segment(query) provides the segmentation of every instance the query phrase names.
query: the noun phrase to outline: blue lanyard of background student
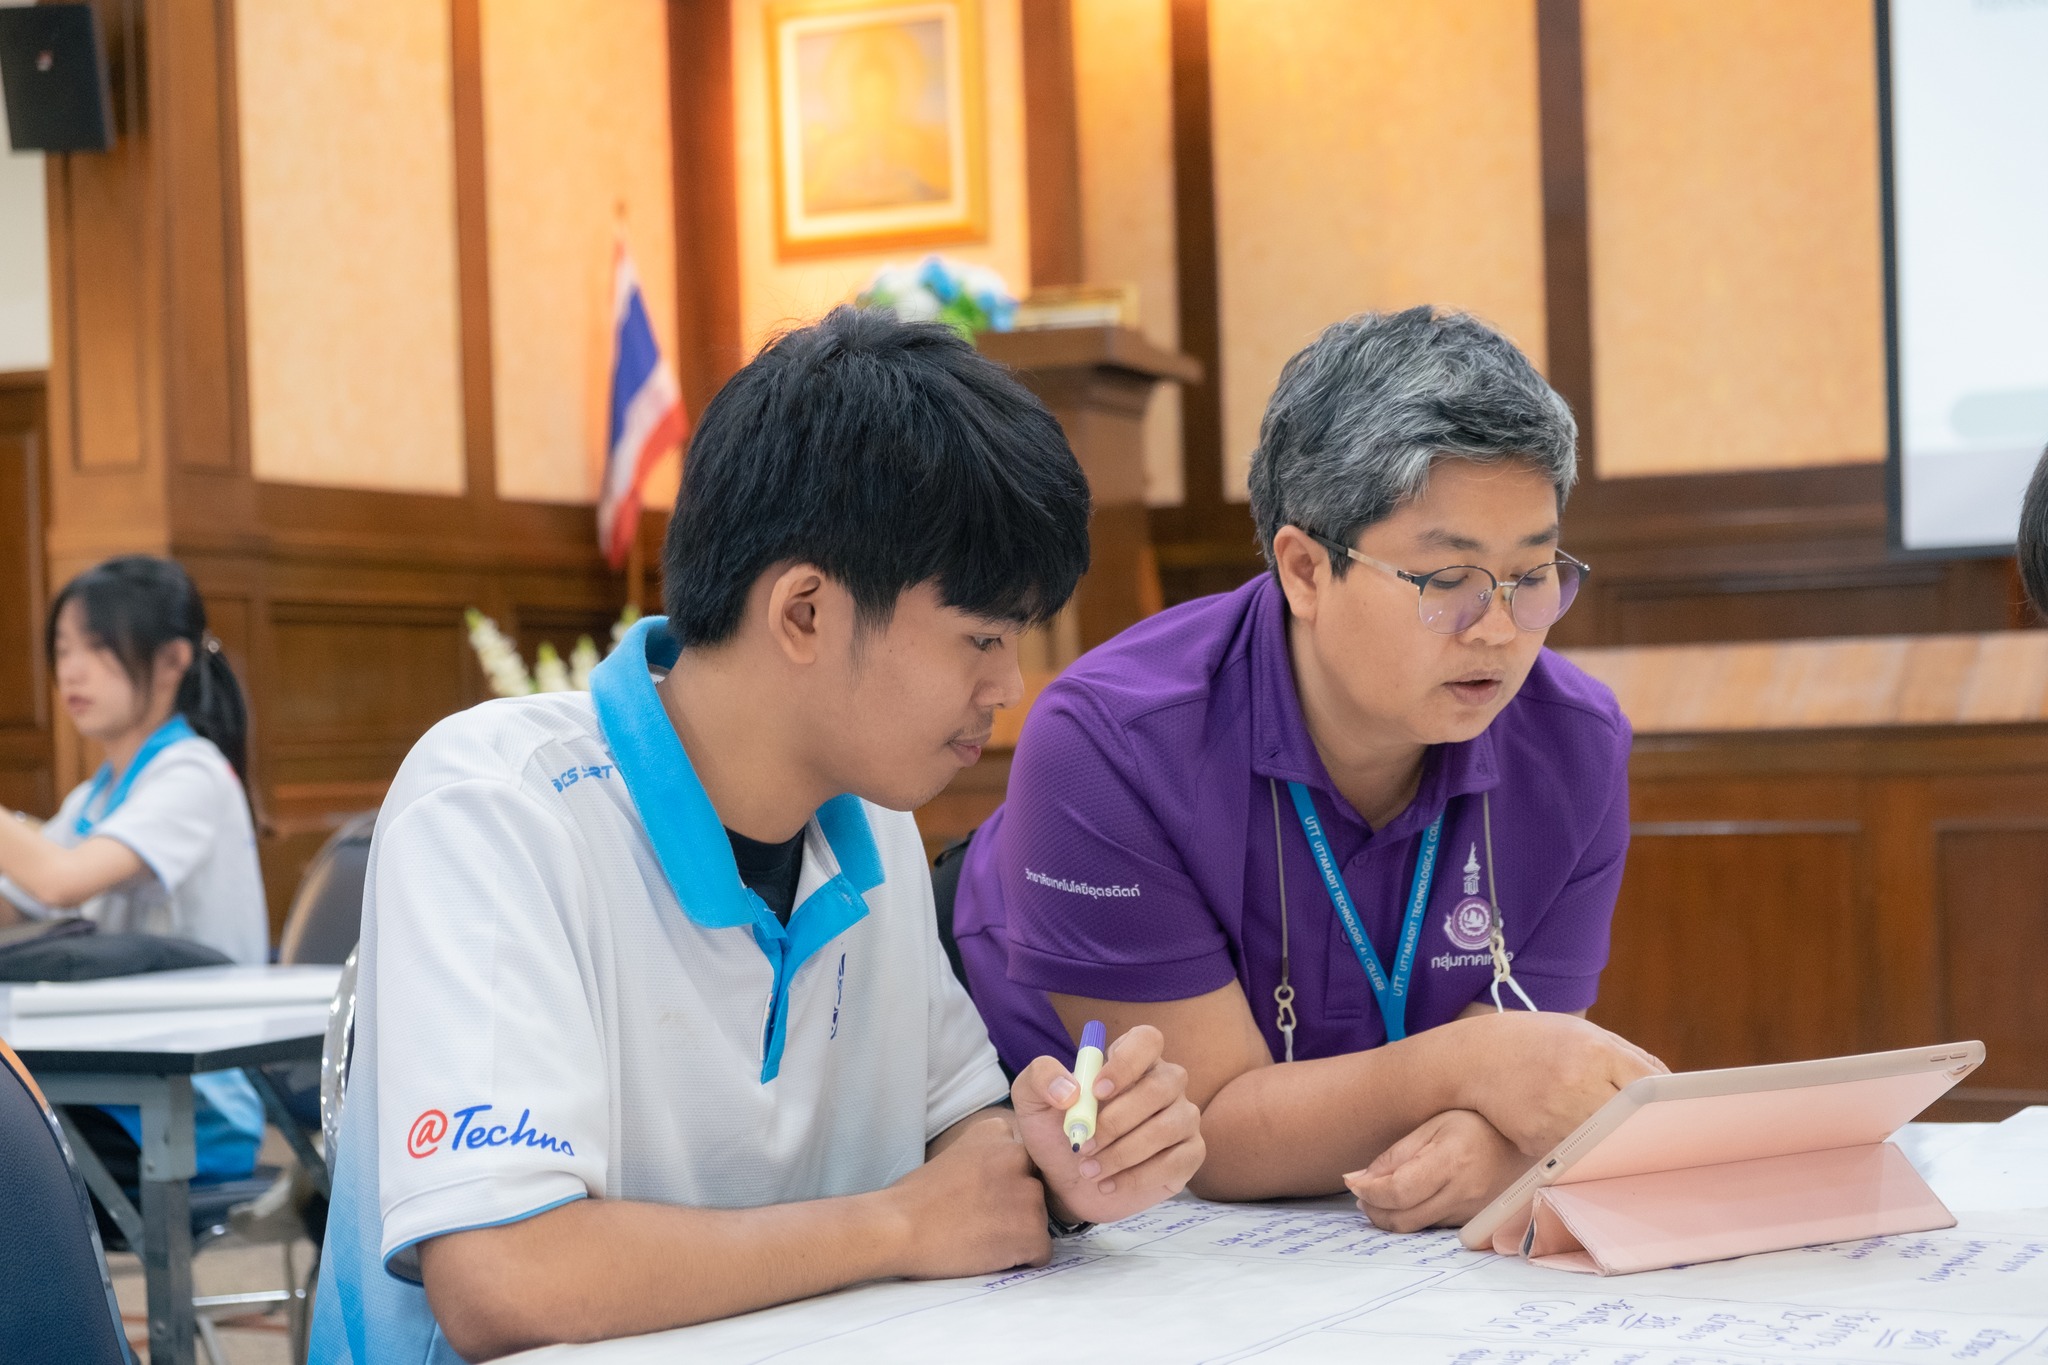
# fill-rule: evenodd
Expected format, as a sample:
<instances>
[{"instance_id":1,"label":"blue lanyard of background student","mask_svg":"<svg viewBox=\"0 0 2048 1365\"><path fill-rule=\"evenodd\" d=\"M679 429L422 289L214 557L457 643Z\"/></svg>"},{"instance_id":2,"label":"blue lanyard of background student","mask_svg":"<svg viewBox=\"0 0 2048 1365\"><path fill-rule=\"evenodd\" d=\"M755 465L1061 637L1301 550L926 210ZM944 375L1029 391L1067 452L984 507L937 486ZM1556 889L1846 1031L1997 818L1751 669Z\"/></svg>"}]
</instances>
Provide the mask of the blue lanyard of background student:
<instances>
[{"instance_id":1,"label":"blue lanyard of background student","mask_svg":"<svg viewBox=\"0 0 2048 1365\"><path fill-rule=\"evenodd\" d=\"M1299 782L1287 783L1299 819L1337 913L1376 998L1389 1042L1404 1039L1407 991L1430 892L1444 819L1441 813L1425 832L1416 867L1393 976L1389 979L1364 929L1335 863L1308 790Z\"/></svg>"},{"instance_id":2,"label":"blue lanyard of background student","mask_svg":"<svg viewBox=\"0 0 2048 1365\"><path fill-rule=\"evenodd\" d=\"M88 836L95 825L113 814L125 800L137 777L150 761L165 748L184 739L197 738L196 733L182 715L175 715L146 738L96 818L90 815L93 805L112 779L111 765L103 763L93 779L74 825L75 833L81 837Z\"/></svg>"}]
</instances>

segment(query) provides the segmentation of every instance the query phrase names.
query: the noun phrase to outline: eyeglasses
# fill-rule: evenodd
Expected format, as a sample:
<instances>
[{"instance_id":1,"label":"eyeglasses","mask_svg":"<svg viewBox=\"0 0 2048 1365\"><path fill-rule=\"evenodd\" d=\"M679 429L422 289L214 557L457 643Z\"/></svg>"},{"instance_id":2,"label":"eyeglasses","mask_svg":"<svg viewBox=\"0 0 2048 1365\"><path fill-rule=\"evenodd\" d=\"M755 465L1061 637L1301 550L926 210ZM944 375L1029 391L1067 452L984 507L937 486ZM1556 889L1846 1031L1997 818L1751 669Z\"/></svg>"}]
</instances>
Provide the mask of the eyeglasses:
<instances>
[{"instance_id":1,"label":"eyeglasses","mask_svg":"<svg viewBox=\"0 0 2048 1365\"><path fill-rule=\"evenodd\" d=\"M1433 633L1460 635L1483 619L1496 592L1504 594L1512 621L1520 630L1537 631L1553 625L1571 606L1589 566L1560 551L1552 562L1536 567L1505 584L1483 566L1456 565L1426 573L1412 573L1363 554L1332 539L1310 531L1309 535L1334 554L1340 553L1358 562L1387 572L1419 589L1418 617Z\"/></svg>"}]
</instances>

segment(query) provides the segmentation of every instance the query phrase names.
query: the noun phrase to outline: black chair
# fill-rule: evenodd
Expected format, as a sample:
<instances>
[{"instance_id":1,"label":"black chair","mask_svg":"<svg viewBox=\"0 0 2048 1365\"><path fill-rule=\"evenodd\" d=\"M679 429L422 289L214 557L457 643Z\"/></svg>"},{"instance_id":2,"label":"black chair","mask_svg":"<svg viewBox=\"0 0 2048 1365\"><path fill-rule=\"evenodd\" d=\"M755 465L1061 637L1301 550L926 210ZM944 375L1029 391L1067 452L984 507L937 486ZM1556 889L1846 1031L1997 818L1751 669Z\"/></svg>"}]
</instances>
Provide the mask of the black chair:
<instances>
[{"instance_id":1,"label":"black chair","mask_svg":"<svg viewBox=\"0 0 2048 1365\"><path fill-rule=\"evenodd\" d=\"M87 1193L53 1110L10 1048L0 1045L0 1163L0 1320L0 1361L73 1361L81 1365L134 1365Z\"/></svg>"},{"instance_id":2,"label":"black chair","mask_svg":"<svg viewBox=\"0 0 2048 1365\"><path fill-rule=\"evenodd\" d=\"M286 964L342 964L359 939L369 849L377 812L369 810L350 817L319 849L302 875L280 937L279 962Z\"/></svg>"},{"instance_id":3,"label":"black chair","mask_svg":"<svg viewBox=\"0 0 2048 1365\"><path fill-rule=\"evenodd\" d=\"M967 979L954 930L954 907L966 850L973 836L971 833L945 846L933 861L932 879L938 934L956 978L966 987Z\"/></svg>"}]
</instances>

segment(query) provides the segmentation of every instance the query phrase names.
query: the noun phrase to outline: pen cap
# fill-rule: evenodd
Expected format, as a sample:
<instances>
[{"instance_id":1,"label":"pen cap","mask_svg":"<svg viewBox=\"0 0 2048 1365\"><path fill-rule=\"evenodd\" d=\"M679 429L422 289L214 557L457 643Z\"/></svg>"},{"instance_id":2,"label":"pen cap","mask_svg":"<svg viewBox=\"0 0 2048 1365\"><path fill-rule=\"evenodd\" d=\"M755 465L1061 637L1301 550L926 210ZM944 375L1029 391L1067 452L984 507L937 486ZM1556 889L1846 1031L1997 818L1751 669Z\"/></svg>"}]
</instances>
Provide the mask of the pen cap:
<instances>
[{"instance_id":1,"label":"pen cap","mask_svg":"<svg viewBox=\"0 0 2048 1365\"><path fill-rule=\"evenodd\" d=\"M1080 1047L1084 1049L1091 1047L1106 1052L1106 1028L1100 1021L1089 1021L1084 1027L1080 1040Z\"/></svg>"}]
</instances>

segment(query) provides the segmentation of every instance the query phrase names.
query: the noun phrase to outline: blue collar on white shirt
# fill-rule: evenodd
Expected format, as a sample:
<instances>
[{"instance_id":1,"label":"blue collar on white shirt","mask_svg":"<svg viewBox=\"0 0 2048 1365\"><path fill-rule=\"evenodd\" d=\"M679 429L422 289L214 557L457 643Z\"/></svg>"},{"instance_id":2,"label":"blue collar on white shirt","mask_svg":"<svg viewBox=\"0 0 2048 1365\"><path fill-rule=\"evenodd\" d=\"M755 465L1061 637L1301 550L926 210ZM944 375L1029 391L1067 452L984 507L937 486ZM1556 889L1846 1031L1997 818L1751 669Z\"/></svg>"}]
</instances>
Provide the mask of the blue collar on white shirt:
<instances>
[{"instance_id":1,"label":"blue collar on white shirt","mask_svg":"<svg viewBox=\"0 0 2048 1365\"><path fill-rule=\"evenodd\" d=\"M591 689L598 722L668 881L686 915L703 929L748 928L774 970L772 1007L763 1042L762 1083L775 1079L784 1049L790 984L799 969L818 951L868 914L864 894L884 882L880 856L859 798L850 794L834 797L814 816L840 870L797 906L786 927L740 879L727 836L662 705L649 669L672 667L680 652L662 617L643 617L630 629L616 650L592 672Z\"/></svg>"}]
</instances>

